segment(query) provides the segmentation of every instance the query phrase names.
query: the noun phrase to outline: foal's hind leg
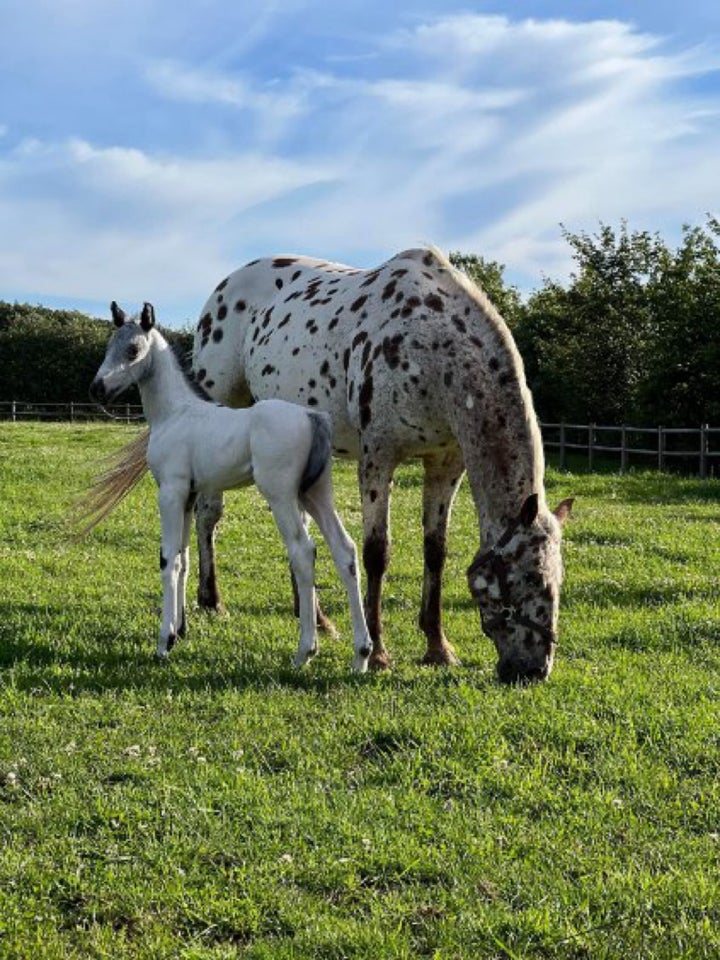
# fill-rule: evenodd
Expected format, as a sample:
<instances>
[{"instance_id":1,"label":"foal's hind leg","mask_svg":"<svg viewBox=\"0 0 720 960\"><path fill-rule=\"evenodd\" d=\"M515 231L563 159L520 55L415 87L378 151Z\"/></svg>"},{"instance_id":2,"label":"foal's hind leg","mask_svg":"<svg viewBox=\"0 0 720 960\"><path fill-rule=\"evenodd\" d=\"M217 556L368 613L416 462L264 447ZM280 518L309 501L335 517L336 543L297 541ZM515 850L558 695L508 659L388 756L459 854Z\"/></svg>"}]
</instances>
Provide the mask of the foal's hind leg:
<instances>
[{"instance_id":1,"label":"foal's hind leg","mask_svg":"<svg viewBox=\"0 0 720 960\"><path fill-rule=\"evenodd\" d=\"M299 599L300 639L297 653L294 659L295 666L300 667L311 657L317 653L318 649L315 627L315 612L316 600L314 583L315 565L315 546L306 530L295 498L281 498L267 495L261 488L270 506L277 526L285 543L292 571L297 584Z\"/></svg>"},{"instance_id":2,"label":"foal's hind leg","mask_svg":"<svg viewBox=\"0 0 720 960\"><path fill-rule=\"evenodd\" d=\"M372 645L363 612L358 575L357 552L353 541L344 528L334 506L330 468L329 464L314 486L301 499L316 522L328 545L336 568L348 594L354 635L354 654L353 669L359 672L365 672L372 649Z\"/></svg>"},{"instance_id":3,"label":"foal's hind leg","mask_svg":"<svg viewBox=\"0 0 720 960\"><path fill-rule=\"evenodd\" d=\"M199 559L198 605L202 608L218 612L223 610L217 579L215 553L215 542L216 528L223 514L223 494L216 495L199 495L197 503L197 516L196 523Z\"/></svg>"},{"instance_id":4,"label":"foal's hind leg","mask_svg":"<svg viewBox=\"0 0 720 960\"><path fill-rule=\"evenodd\" d=\"M319 630L331 637L337 636L337 630L332 622L327 616L322 609L316 594L316 602L315 615L316 625ZM297 583L291 568L291 583L293 592L294 608L294 613L297 618L299 615L299 597ZM302 515L306 531L308 527L308 519L304 511Z\"/></svg>"},{"instance_id":5,"label":"foal's hind leg","mask_svg":"<svg viewBox=\"0 0 720 960\"><path fill-rule=\"evenodd\" d=\"M441 455L428 456L424 458L423 520L424 534L424 572L422 597L419 624L427 639L427 649L423 663L444 666L458 663L453 648L444 635L442 624L442 575L446 557L446 541L448 524L453 501L464 471L462 456L458 450Z\"/></svg>"}]
</instances>

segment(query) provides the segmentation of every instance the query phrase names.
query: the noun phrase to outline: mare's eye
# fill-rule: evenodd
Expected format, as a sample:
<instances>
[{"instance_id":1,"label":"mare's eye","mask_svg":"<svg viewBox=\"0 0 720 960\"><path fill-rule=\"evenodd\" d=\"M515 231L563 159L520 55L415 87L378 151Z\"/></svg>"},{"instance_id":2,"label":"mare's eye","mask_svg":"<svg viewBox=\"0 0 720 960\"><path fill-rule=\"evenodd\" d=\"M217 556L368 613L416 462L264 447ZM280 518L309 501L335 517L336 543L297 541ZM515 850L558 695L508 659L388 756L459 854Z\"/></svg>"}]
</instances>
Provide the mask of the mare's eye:
<instances>
[{"instance_id":1,"label":"mare's eye","mask_svg":"<svg viewBox=\"0 0 720 960\"><path fill-rule=\"evenodd\" d=\"M127 353L128 361L134 361L137 357L139 353L139 346L133 344L128 347Z\"/></svg>"}]
</instances>

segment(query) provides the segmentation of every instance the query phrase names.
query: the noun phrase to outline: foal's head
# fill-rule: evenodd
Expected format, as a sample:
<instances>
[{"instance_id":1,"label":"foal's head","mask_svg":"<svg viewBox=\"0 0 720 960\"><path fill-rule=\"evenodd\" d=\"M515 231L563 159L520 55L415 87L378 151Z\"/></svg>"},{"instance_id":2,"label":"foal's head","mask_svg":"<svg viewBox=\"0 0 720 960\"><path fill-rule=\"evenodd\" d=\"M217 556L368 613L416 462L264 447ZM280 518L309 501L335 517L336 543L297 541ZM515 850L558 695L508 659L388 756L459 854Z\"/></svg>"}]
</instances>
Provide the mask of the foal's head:
<instances>
[{"instance_id":1,"label":"foal's head","mask_svg":"<svg viewBox=\"0 0 720 960\"><path fill-rule=\"evenodd\" d=\"M90 395L99 402L108 402L134 384L138 383L148 375L152 362L150 333L155 324L154 308L148 303L144 304L139 320L128 319L124 311L113 301L111 305L111 314L117 329L112 336L108 344L104 360L90 387Z\"/></svg>"},{"instance_id":2,"label":"foal's head","mask_svg":"<svg viewBox=\"0 0 720 960\"><path fill-rule=\"evenodd\" d=\"M561 526L570 514L573 500L564 500L553 513L539 510L538 496L534 494L526 499L518 517L511 522L496 542L480 550L468 570L468 580L471 593L478 602L484 631L494 643L498 654L497 673L501 681L510 682L546 679L552 669L557 640L558 605L563 572L560 548L561 540Z\"/></svg>"}]
</instances>

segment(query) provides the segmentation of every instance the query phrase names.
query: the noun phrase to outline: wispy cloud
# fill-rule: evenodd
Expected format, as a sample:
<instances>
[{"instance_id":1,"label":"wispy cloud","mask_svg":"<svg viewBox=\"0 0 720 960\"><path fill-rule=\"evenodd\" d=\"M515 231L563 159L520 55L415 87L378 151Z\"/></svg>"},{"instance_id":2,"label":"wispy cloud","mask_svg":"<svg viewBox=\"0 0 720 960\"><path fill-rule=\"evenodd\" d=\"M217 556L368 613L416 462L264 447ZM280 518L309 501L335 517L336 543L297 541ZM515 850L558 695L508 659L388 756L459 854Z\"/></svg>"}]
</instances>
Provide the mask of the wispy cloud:
<instances>
[{"instance_id":1,"label":"wispy cloud","mask_svg":"<svg viewBox=\"0 0 720 960\"><path fill-rule=\"evenodd\" d=\"M157 299L186 317L201 304L210 285L225 271L261 253L299 251L372 264L403 246L429 241L501 259L513 279L528 286L568 266L558 222L579 228L624 217L650 228L678 228L681 222L701 217L717 197L715 159L720 148L720 52L709 42L679 45L617 19L588 22L464 14L441 15L363 38L363 43L322 43L314 60L306 52L315 35L293 49L286 31L276 38L299 57L276 58L273 36L280 7L247 26L240 56L229 41L211 64L181 53L179 44L165 44L163 58L143 58L135 75L143 96L142 115L160 120L148 128L125 126L118 141L79 128L69 113L64 137L14 139L0 117L0 216L13 243L0 239L0 292L106 299L108 294ZM263 42L264 56L253 56L253 44Z\"/></svg>"}]
</instances>

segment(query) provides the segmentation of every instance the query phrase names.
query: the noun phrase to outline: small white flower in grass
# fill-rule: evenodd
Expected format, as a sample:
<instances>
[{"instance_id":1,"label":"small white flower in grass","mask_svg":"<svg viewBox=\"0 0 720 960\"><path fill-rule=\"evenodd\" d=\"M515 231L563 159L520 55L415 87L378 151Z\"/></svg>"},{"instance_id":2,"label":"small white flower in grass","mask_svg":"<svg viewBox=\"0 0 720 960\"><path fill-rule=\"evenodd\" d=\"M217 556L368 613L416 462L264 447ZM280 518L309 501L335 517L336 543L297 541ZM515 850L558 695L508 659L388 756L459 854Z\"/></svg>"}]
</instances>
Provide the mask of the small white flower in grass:
<instances>
[{"instance_id":1,"label":"small white flower in grass","mask_svg":"<svg viewBox=\"0 0 720 960\"><path fill-rule=\"evenodd\" d=\"M372 844L371 840L368 838L362 838L361 841L362 846L366 849L366 850L371 848Z\"/></svg>"},{"instance_id":2,"label":"small white flower in grass","mask_svg":"<svg viewBox=\"0 0 720 960\"><path fill-rule=\"evenodd\" d=\"M124 750L124 755L131 758L136 758L140 757L142 752L140 744L135 744L128 747Z\"/></svg>"},{"instance_id":3,"label":"small white flower in grass","mask_svg":"<svg viewBox=\"0 0 720 960\"><path fill-rule=\"evenodd\" d=\"M293 862L293 856L289 853L283 853L279 858L278 862L280 863L289 864Z\"/></svg>"},{"instance_id":4,"label":"small white flower in grass","mask_svg":"<svg viewBox=\"0 0 720 960\"><path fill-rule=\"evenodd\" d=\"M621 808L625 805L624 804L622 799L618 797L619 798L614 798L612 801L612 805L616 808Z\"/></svg>"},{"instance_id":5,"label":"small white flower in grass","mask_svg":"<svg viewBox=\"0 0 720 960\"><path fill-rule=\"evenodd\" d=\"M17 788L17 773L14 771L9 771L4 778L5 785L11 789Z\"/></svg>"}]
</instances>

